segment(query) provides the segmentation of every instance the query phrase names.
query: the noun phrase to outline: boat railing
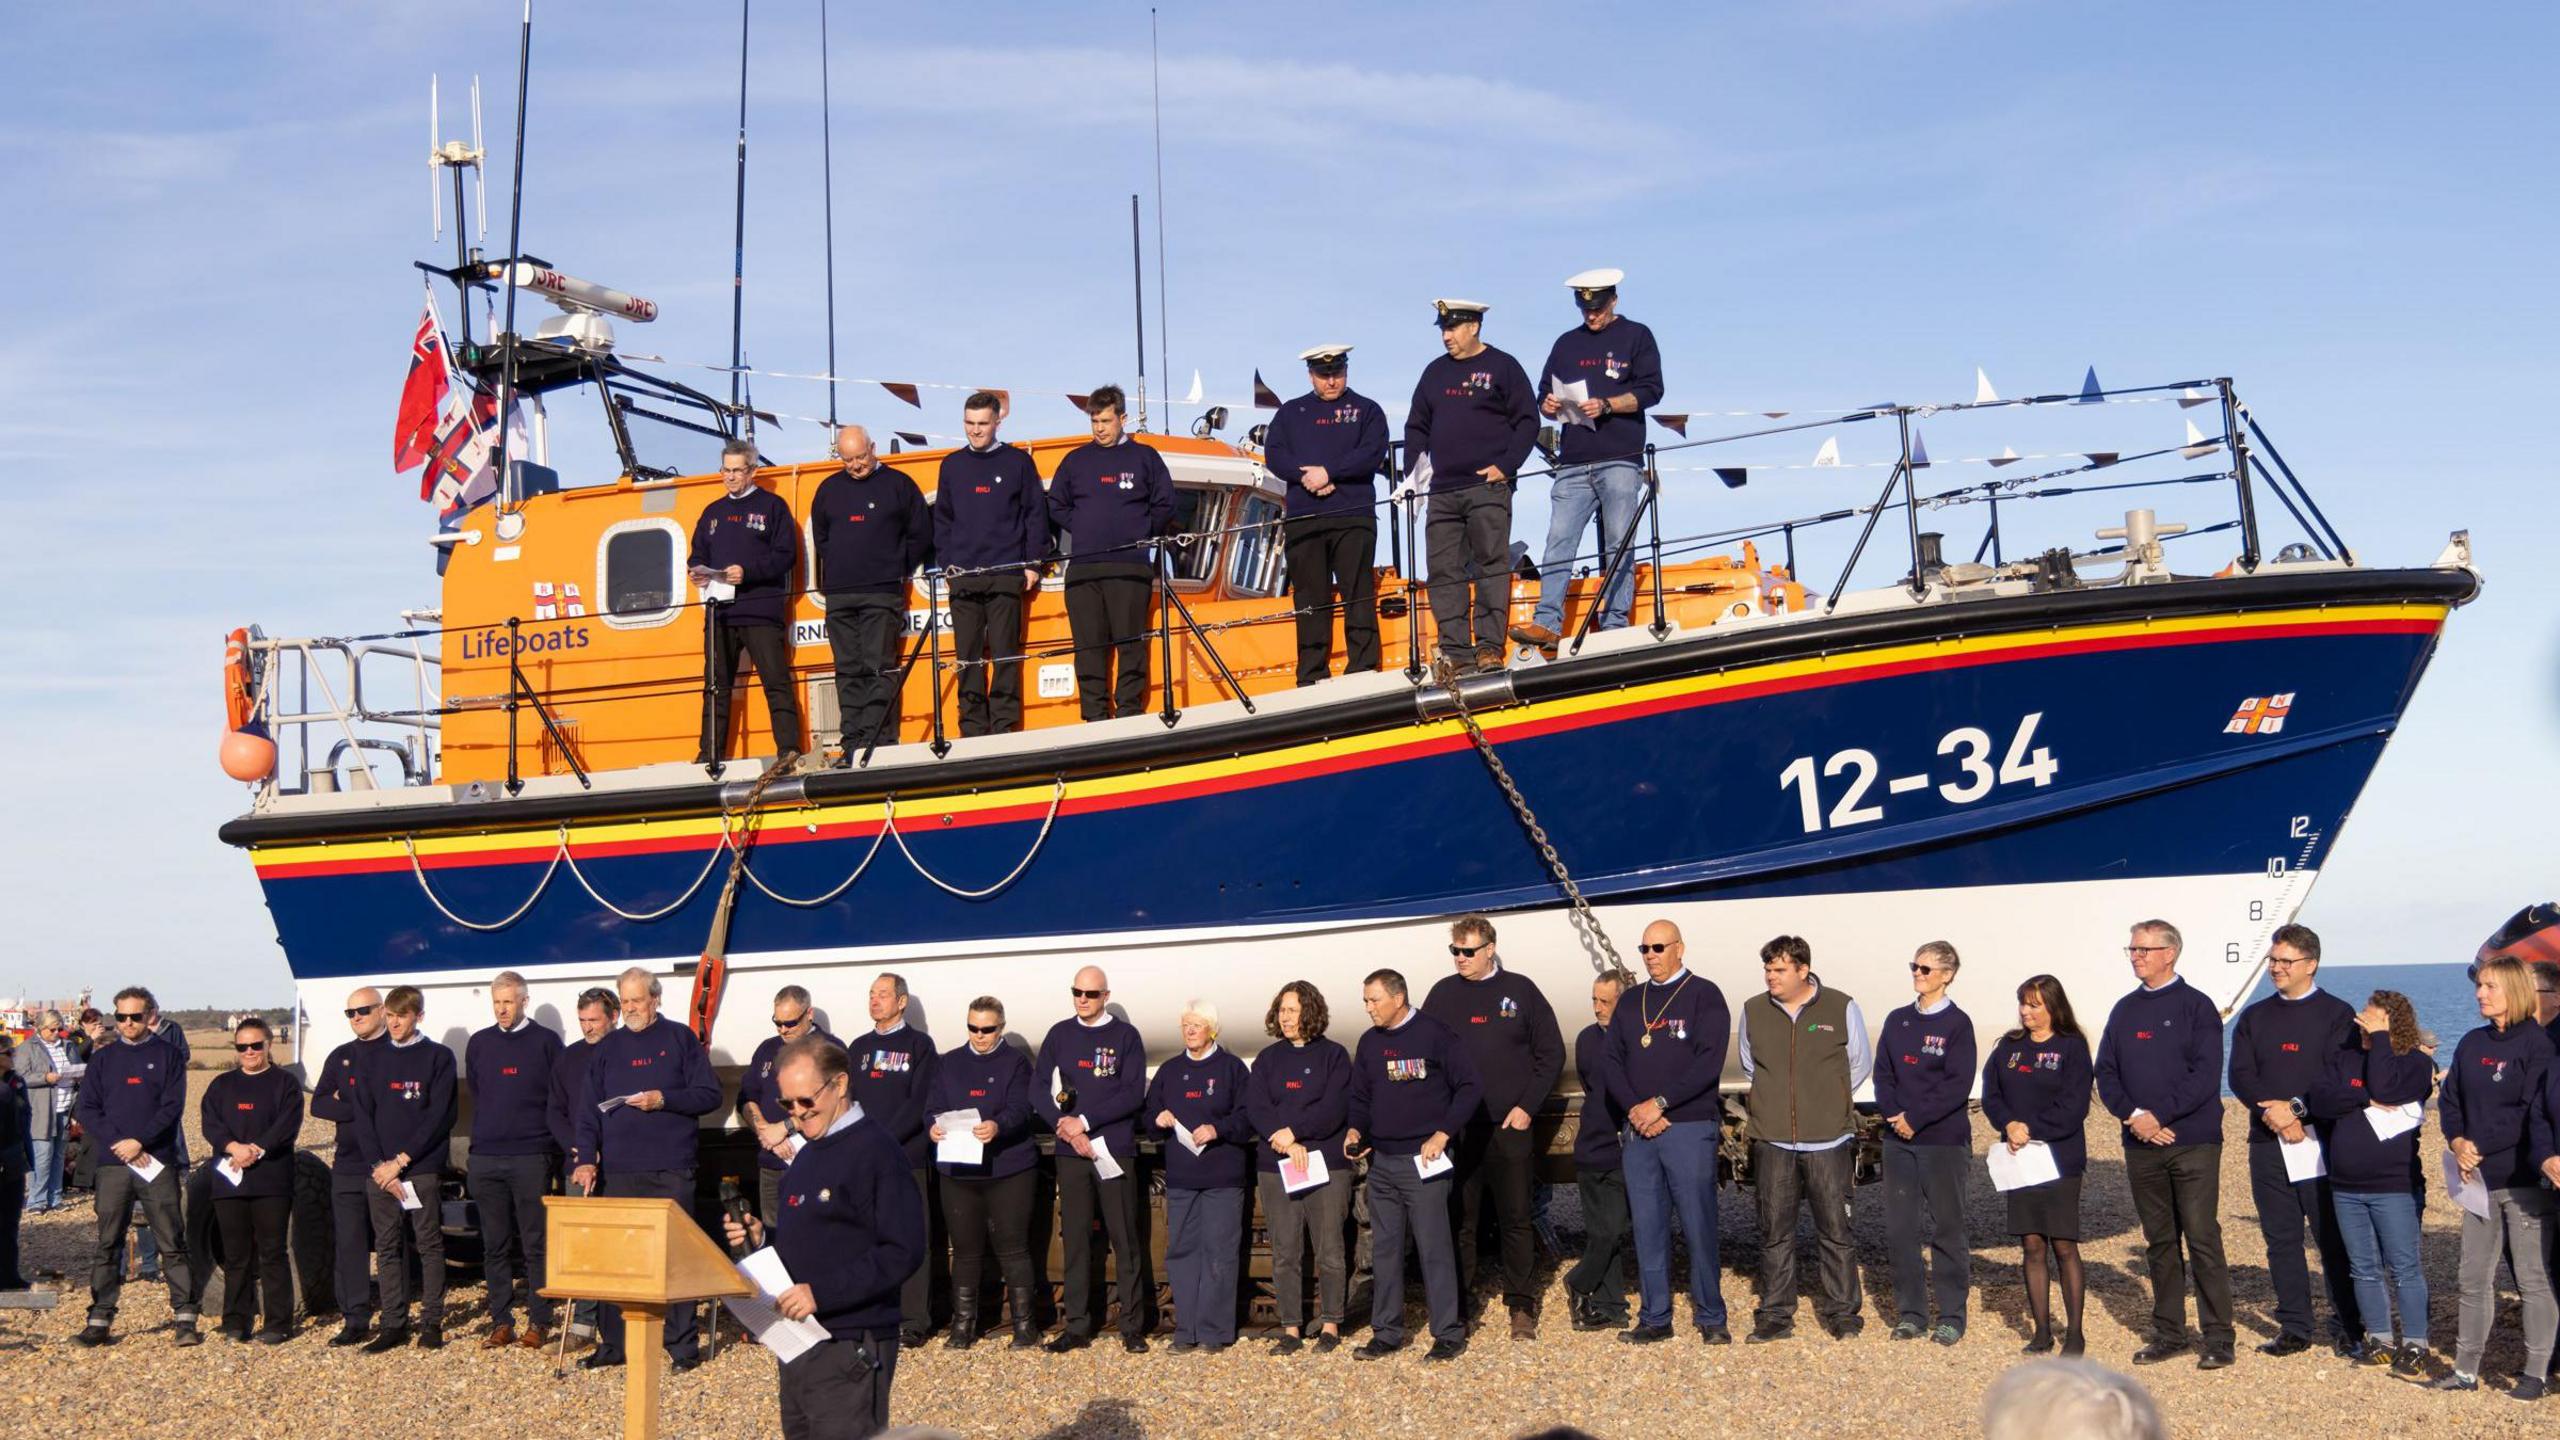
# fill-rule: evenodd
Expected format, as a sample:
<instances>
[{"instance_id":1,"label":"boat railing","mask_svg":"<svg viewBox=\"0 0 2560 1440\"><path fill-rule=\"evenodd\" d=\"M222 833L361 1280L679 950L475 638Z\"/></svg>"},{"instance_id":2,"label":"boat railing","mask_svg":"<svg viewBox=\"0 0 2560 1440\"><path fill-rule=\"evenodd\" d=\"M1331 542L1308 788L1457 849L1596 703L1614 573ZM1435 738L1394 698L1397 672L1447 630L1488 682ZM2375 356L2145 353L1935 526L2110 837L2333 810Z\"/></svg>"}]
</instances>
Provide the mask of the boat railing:
<instances>
[{"instance_id":1,"label":"boat railing","mask_svg":"<svg viewBox=\"0 0 2560 1440\"><path fill-rule=\"evenodd\" d=\"M440 659L415 643L416 631L395 636L286 638L251 635L248 646L255 670L255 717L278 746L279 764L258 785L256 804L278 797L383 788L368 756L381 755L397 766L401 788L426 785L436 772L436 750L443 730Z\"/></svg>"}]
</instances>

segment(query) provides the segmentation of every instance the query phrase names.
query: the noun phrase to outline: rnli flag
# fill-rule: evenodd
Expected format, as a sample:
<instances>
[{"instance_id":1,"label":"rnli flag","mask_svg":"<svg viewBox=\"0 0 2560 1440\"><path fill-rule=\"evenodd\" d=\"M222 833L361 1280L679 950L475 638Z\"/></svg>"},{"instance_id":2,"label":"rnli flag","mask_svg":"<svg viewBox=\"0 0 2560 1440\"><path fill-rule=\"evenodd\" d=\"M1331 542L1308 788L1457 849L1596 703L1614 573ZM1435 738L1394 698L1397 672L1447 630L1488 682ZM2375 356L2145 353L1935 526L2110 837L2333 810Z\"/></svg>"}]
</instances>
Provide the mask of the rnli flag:
<instances>
[{"instance_id":1,"label":"rnli flag","mask_svg":"<svg viewBox=\"0 0 2560 1440\"><path fill-rule=\"evenodd\" d=\"M2272 734L2281 732L2295 697L2293 691L2269 696L2248 697L2240 705L2226 726L2226 734Z\"/></svg>"},{"instance_id":2,"label":"rnli flag","mask_svg":"<svg viewBox=\"0 0 2560 1440\"><path fill-rule=\"evenodd\" d=\"M404 384L395 423L394 473L403 472L424 463L436 446L438 425L449 392L448 359L437 316L430 295L413 339L411 363Z\"/></svg>"}]
</instances>

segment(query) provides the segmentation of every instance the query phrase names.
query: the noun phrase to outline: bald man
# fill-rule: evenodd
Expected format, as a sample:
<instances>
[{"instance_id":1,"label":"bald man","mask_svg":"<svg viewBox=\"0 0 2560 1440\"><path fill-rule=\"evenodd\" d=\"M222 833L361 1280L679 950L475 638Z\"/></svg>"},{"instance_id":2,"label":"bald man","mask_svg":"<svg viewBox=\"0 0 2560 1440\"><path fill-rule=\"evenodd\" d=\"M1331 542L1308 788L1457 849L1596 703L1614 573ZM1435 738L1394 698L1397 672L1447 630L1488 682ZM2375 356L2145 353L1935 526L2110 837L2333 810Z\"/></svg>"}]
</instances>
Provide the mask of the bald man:
<instances>
[{"instance_id":1,"label":"bald man","mask_svg":"<svg viewBox=\"0 0 2560 1440\"><path fill-rule=\"evenodd\" d=\"M371 986L357 989L347 997L343 1014L354 1037L331 1052L312 1080L308 1113L337 1125L332 1167L332 1225L335 1255L335 1291L344 1326L332 1345L349 1346L366 1341L377 1301L370 1277L374 1249L367 1169L360 1155L355 1127L354 1080L360 1062L380 1045L387 1031L380 992Z\"/></svg>"},{"instance_id":2,"label":"bald man","mask_svg":"<svg viewBox=\"0 0 2560 1440\"><path fill-rule=\"evenodd\" d=\"M1059 1354L1091 1345L1102 1317L1091 1284L1098 1260L1090 1242L1098 1211L1118 1266L1121 1340L1125 1351L1145 1352L1152 1286L1141 1221L1146 1192L1136 1168L1134 1122L1144 1100L1148 1065L1139 1032L1127 1021L1108 1014L1109 982L1100 968L1087 966L1070 982L1074 1014L1051 1028L1038 1051L1032 1083L1034 1109L1057 1137L1055 1164L1064 1269L1063 1329L1047 1348Z\"/></svg>"},{"instance_id":3,"label":"bald man","mask_svg":"<svg viewBox=\"0 0 2560 1440\"><path fill-rule=\"evenodd\" d=\"M1636 1325L1619 1333L1625 1343L1648 1344L1672 1339L1674 1298L1670 1285L1674 1219L1689 1242L1689 1312L1703 1344L1730 1344L1728 1316L1721 1290L1716 1185L1721 1123L1720 1081L1733 1031L1730 1009L1718 985L1686 967L1684 941L1676 924L1659 919L1648 926L1637 949L1647 979L1621 995L1609 1022L1605 1052L1609 1094L1626 1120L1622 1158L1638 1265L1641 1306Z\"/></svg>"},{"instance_id":4,"label":"bald man","mask_svg":"<svg viewBox=\"0 0 2560 1440\"><path fill-rule=\"evenodd\" d=\"M838 765L849 765L879 731L881 743L896 744L897 734L884 725L892 702L900 641L905 631L910 577L930 561L934 520L917 485L901 471L882 465L867 430L847 425L837 433L836 452L842 466L819 483L810 508L815 587L824 599L828 640L833 654L843 752Z\"/></svg>"}]
</instances>

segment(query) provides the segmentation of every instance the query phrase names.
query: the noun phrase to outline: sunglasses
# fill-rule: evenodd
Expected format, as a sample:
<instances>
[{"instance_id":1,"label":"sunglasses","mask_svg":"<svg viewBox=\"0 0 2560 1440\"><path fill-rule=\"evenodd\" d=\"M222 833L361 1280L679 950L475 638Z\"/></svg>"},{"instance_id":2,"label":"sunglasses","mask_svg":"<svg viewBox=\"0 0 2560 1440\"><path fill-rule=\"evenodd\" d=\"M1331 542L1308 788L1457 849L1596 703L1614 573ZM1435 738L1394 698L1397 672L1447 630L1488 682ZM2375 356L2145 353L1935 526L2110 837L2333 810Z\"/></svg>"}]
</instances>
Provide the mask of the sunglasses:
<instances>
[{"instance_id":1,"label":"sunglasses","mask_svg":"<svg viewBox=\"0 0 2560 1440\"><path fill-rule=\"evenodd\" d=\"M115 1012L114 1019L119 1023L143 1023L147 1018L147 1012L120 1012Z\"/></svg>"},{"instance_id":2,"label":"sunglasses","mask_svg":"<svg viewBox=\"0 0 2560 1440\"><path fill-rule=\"evenodd\" d=\"M1450 956L1464 958L1471 958L1489 947L1489 943L1470 946L1462 946L1454 943L1447 946Z\"/></svg>"},{"instance_id":3,"label":"sunglasses","mask_svg":"<svg viewBox=\"0 0 2560 1440\"><path fill-rule=\"evenodd\" d=\"M233 1046L235 1052L241 1053L262 1052L268 1049L268 1041L242 1043L235 1042Z\"/></svg>"},{"instance_id":4,"label":"sunglasses","mask_svg":"<svg viewBox=\"0 0 2560 1440\"><path fill-rule=\"evenodd\" d=\"M1071 987L1071 995L1077 999L1101 999L1106 997L1110 992L1106 989L1087 990L1081 988Z\"/></svg>"},{"instance_id":5,"label":"sunglasses","mask_svg":"<svg viewBox=\"0 0 2560 1440\"><path fill-rule=\"evenodd\" d=\"M773 1021L774 1026L777 1031L787 1031L797 1027L808 1021L810 1017L809 1012L803 1012L801 1015L787 1019L777 1017Z\"/></svg>"},{"instance_id":6,"label":"sunglasses","mask_svg":"<svg viewBox=\"0 0 2560 1440\"><path fill-rule=\"evenodd\" d=\"M2149 953L2159 953L2168 951L2171 947L2164 945L2138 946L2130 945L2124 948L2124 953L2129 957L2136 957Z\"/></svg>"},{"instance_id":7,"label":"sunglasses","mask_svg":"<svg viewBox=\"0 0 2560 1440\"><path fill-rule=\"evenodd\" d=\"M1639 953L1648 954L1663 954L1672 949L1674 945L1680 942L1666 942L1664 943L1640 943L1635 947Z\"/></svg>"},{"instance_id":8,"label":"sunglasses","mask_svg":"<svg viewBox=\"0 0 2560 1440\"><path fill-rule=\"evenodd\" d=\"M994 1035L1001 1034L1005 1028L1002 1024L983 1026L971 1024L966 1027L969 1033L975 1035Z\"/></svg>"},{"instance_id":9,"label":"sunglasses","mask_svg":"<svg viewBox=\"0 0 2560 1440\"><path fill-rule=\"evenodd\" d=\"M787 1096L779 1096L780 1102L788 1112L801 1113L815 1112L823 1095L823 1089L821 1094L803 1097Z\"/></svg>"},{"instance_id":10,"label":"sunglasses","mask_svg":"<svg viewBox=\"0 0 2560 1440\"><path fill-rule=\"evenodd\" d=\"M348 1008L343 1011L344 1016L350 1020L369 1016L381 1007L377 1004L360 1007Z\"/></svg>"},{"instance_id":11,"label":"sunglasses","mask_svg":"<svg viewBox=\"0 0 2560 1440\"><path fill-rule=\"evenodd\" d=\"M1908 966L1913 975L1928 976L1940 973L1939 967L1928 966L1914 962Z\"/></svg>"}]
</instances>

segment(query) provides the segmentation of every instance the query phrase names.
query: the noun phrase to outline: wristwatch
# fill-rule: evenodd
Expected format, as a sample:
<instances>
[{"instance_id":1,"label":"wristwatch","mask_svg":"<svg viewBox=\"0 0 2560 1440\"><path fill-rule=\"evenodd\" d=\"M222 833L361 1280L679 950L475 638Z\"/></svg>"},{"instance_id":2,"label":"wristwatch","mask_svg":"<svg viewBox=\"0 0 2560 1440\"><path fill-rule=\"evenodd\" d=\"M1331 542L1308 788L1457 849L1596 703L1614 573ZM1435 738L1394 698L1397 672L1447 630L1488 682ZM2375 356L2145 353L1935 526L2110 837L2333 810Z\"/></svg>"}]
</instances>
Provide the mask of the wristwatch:
<instances>
[{"instance_id":1,"label":"wristwatch","mask_svg":"<svg viewBox=\"0 0 2560 1440\"><path fill-rule=\"evenodd\" d=\"M2308 1120L2307 1106L2303 1097L2292 1097L2287 1102L2293 1111L2297 1121Z\"/></svg>"}]
</instances>

